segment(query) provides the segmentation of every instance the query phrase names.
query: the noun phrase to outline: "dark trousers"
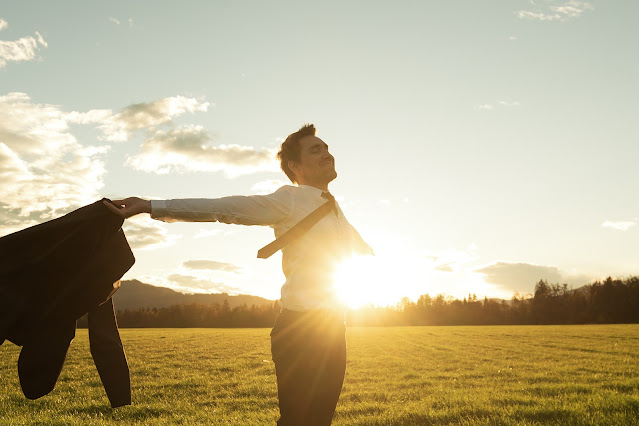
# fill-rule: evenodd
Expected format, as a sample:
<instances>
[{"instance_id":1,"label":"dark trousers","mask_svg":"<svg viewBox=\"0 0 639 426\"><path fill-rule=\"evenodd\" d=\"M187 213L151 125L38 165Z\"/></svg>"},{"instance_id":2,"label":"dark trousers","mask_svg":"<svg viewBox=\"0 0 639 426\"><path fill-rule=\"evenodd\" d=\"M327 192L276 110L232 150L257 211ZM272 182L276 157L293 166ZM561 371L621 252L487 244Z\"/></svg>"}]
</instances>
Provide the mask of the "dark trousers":
<instances>
[{"instance_id":1,"label":"dark trousers","mask_svg":"<svg viewBox=\"0 0 639 426\"><path fill-rule=\"evenodd\" d=\"M276 371L280 413L279 426L290 425L330 425L340 394L346 369L346 348L344 315L321 311L300 312L284 310L279 314L271 333L271 349Z\"/></svg>"}]
</instances>

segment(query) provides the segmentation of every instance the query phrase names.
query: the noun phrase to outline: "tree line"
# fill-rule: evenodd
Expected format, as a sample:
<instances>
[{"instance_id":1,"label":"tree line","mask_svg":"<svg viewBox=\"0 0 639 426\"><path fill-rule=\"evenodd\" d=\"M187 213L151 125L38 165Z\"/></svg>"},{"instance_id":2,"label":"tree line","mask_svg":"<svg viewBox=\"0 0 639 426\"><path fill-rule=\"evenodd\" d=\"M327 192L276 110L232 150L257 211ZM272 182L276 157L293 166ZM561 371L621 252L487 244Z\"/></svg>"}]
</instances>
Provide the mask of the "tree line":
<instances>
[{"instance_id":1,"label":"tree line","mask_svg":"<svg viewBox=\"0 0 639 426\"><path fill-rule=\"evenodd\" d=\"M435 297L424 295L414 302L405 297L396 307L366 307L360 310L350 311L347 315L347 323L353 326L424 325L527 325L552 324L639 323L639 277L632 277L625 279L614 279L610 277L602 281L597 281L573 291L567 284L553 284L541 279L535 286L534 294L522 296L517 294L509 301L498 301L485 298L479 301L475 295L470 295L462 300L449 298L439 295Z\"/></svg>"},{"instance_id":2,"label":"tree line","mask_svg":"<svg viewBox=\"0 0 639 426\"><path fill-rule=\"evenodd\" d=\"M610 278L573 290L566 284L552 284L542 279L537 283L533 294L521 296L517 294L509 301L504 300L478 299L474 294L460 300L440 295L433 297L424 294L416 301L405 298L395 306L386 307L366 306L346 311L346 324L351 326L461 325L519 325L552 324L619 323L639 323L639 277L616 279ZM221 304L185 304L162 308L144 308L117 310L117 322L121 328L166 327L272 327L280 310L278 303L259 305L243 305L231 308L226 300ZM86 316L78 321L78 327L87 327Z\"/></svg>"}]
</instances>

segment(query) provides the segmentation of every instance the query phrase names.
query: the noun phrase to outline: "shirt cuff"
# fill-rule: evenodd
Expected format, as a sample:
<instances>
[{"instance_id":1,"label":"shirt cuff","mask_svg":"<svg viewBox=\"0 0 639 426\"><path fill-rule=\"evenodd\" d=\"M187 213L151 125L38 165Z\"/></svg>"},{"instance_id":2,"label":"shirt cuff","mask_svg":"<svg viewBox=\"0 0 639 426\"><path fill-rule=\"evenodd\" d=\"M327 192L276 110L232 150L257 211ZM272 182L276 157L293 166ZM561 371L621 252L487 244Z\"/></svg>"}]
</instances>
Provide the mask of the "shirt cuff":
<instances>
[{"instance_id":1,"label":"shirt cuff","mask_svg":"<svg viewBox=\"0 0 639 426\"><path fill-rule=\"evenodd\" d=\"M165 217L167 216L166 201L164 200L151 200L151 218L155 219Z\"/></svg>"}]
</instances>

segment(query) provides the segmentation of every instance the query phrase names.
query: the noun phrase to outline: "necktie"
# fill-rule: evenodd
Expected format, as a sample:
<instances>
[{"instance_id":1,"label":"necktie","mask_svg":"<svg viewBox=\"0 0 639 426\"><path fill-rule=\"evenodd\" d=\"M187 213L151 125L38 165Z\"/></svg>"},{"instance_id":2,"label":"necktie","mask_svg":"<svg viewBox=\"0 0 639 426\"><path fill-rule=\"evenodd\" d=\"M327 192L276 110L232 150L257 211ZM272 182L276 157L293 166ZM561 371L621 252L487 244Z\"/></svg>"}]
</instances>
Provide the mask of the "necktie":
<instances>
[{"instance_id":1,"label":"necktie","mask_svg":"<svg viewBox=\"0 0 639 426\"><path fill-rule=\"evenodd\" d=\"M332 210L333 210L337 216L337 210L334 197L329 192L323 192L322 195L327 201L300 221L278 238L262 248L258 252L257 257L265 259L269 257L276 252L288 244L301 236Z\"/></svg>"}]
</instances>

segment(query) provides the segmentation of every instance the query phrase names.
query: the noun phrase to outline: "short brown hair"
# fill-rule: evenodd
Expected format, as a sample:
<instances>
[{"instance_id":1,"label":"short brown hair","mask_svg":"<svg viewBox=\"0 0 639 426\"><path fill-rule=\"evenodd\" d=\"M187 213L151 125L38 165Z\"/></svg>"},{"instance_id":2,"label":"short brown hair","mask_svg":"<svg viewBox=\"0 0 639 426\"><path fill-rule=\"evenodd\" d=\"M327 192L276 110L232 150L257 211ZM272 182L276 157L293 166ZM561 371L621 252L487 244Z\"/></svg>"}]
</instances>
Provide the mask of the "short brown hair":
<instances>
[{"instance_id":1,"label":"short brown hair","mask_svg":"<svg viewBox=\"0 0 639 426\"><path fill-rule=\"evenodd\" d=\"M289 168L288 163L289 161L300 162L300 148L299 143L300 139L306 136L315 136L316 132L316 127L312 124L304 124L299 130L289 135L281 145L280 150L277 154L277 157L280 161L281 169L293 183L296 183L295 176L291 169Z\"/></svg>"}]
</instances>

